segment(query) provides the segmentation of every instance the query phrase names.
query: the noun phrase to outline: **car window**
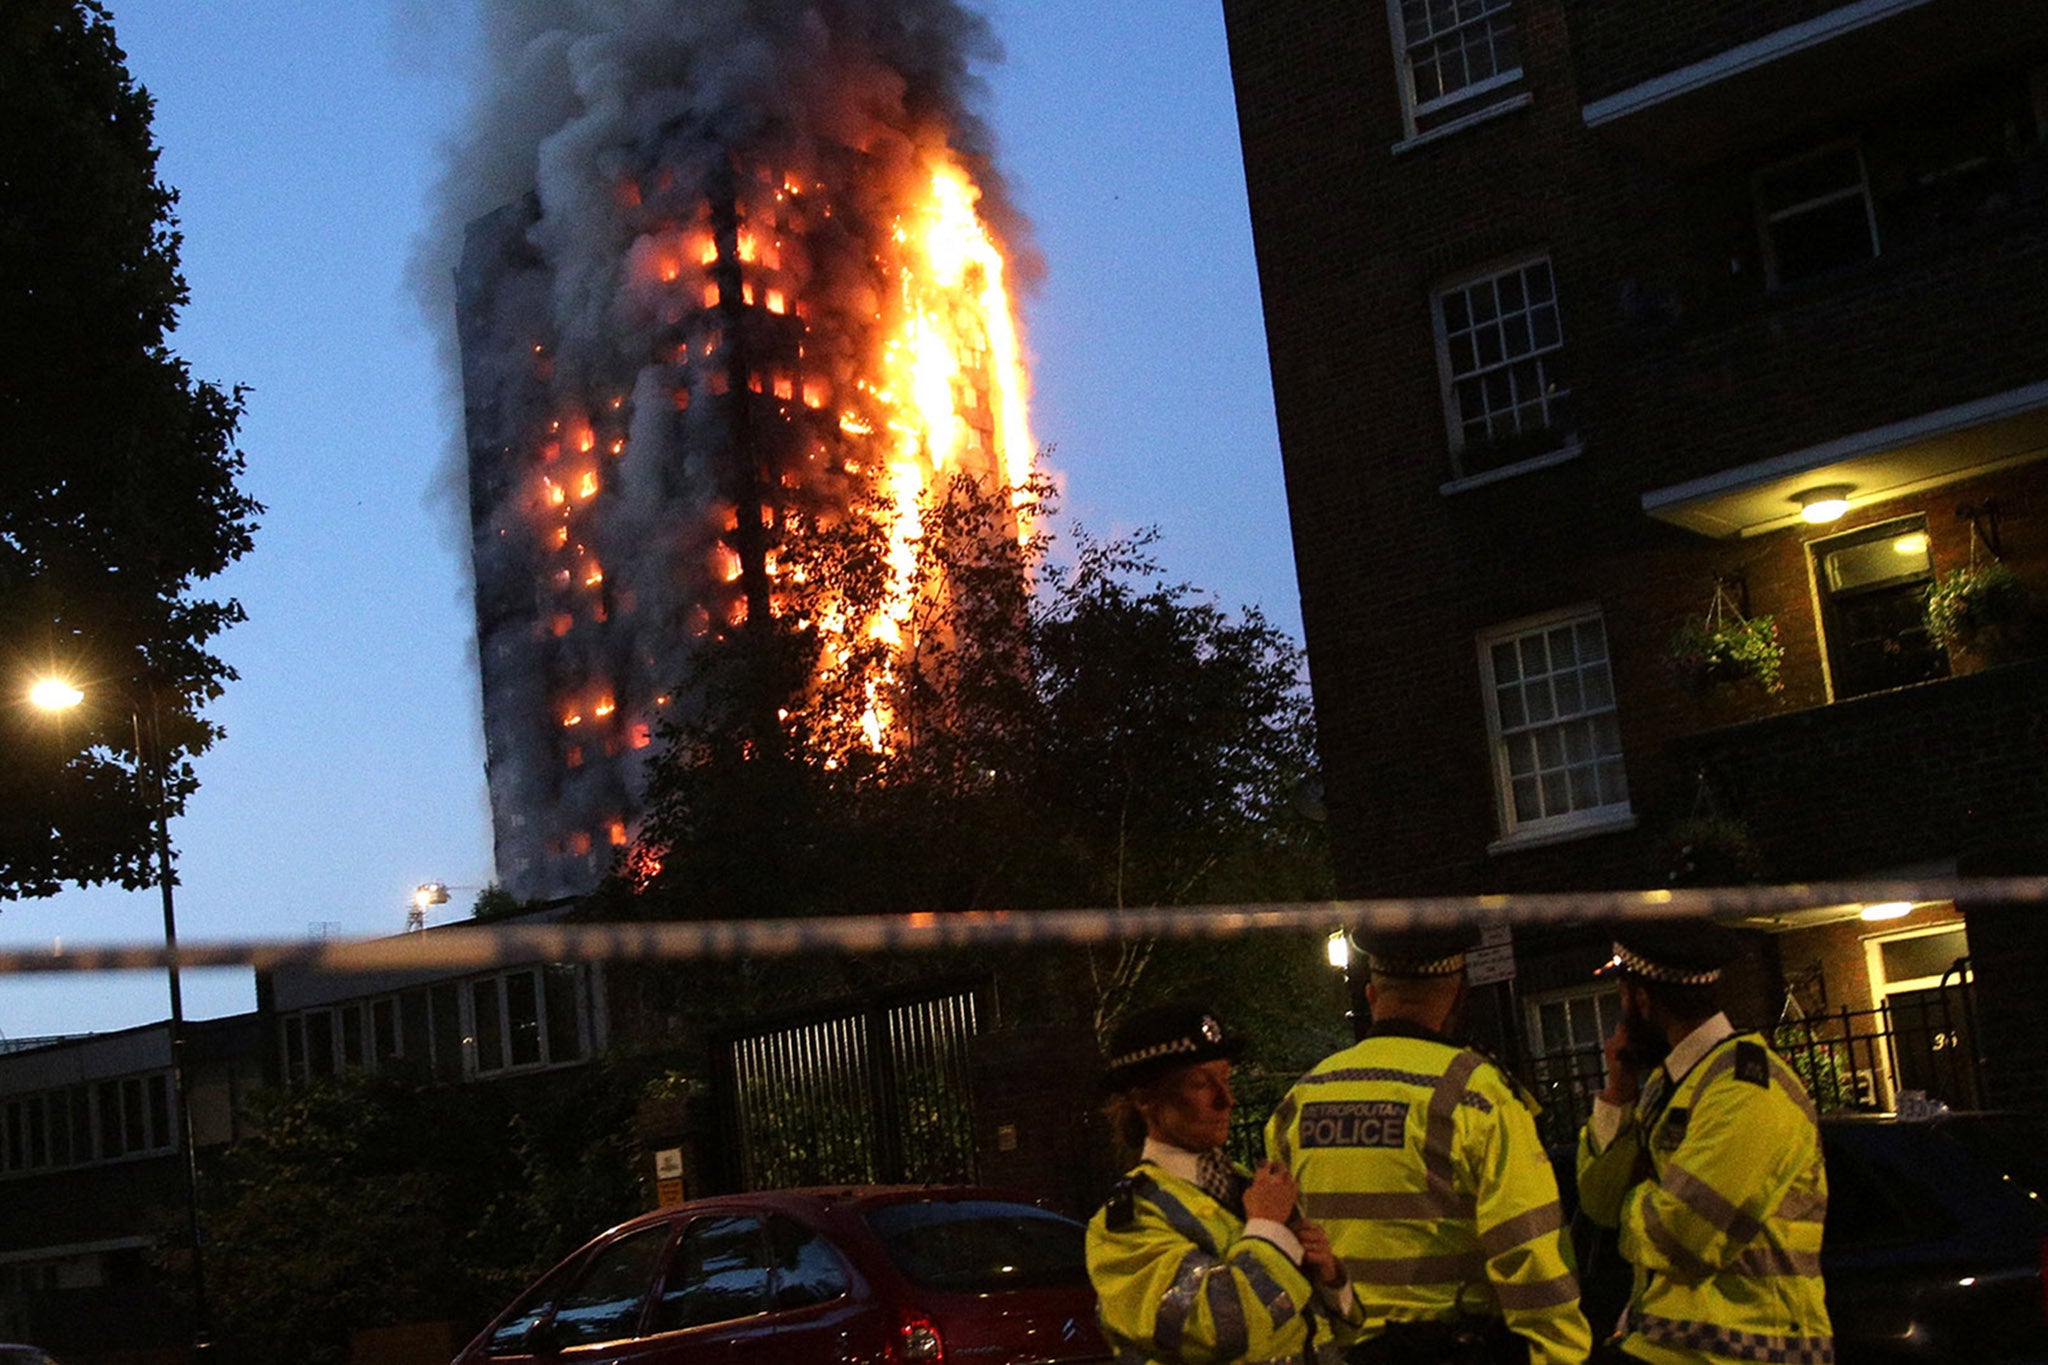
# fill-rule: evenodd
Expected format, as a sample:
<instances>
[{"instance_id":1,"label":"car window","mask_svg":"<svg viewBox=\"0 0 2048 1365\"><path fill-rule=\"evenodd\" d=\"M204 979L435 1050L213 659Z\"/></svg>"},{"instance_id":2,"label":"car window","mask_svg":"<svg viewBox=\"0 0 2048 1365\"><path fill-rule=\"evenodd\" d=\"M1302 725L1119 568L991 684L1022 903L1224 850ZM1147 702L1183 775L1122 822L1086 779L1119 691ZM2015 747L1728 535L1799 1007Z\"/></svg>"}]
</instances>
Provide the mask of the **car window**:
<instances>
[{"instance_id":1,"label":"car window","mask_svg":"<svg viewBox=\"0 0 2048 1365\"><path fill-rule=\"evenodd\" d=\"M864 1214L892 1262L914 1283L929 1288L974 1292L1087 1283L1083 1225L1032 1205L1000 1200L925 1200L876 1205Z\"/></svg>"},{"instance_id":2,"label":"car window","mask_svg":"<svg viewBox=\"0 0 2048 1365\"><path fill-rule=\"evenodd\" d=\"M676 1249L655 1314L653 1331L667 1331L750 1317L766 1311L768 1304L769 1270L761 1222L750 1216L727 1215L697 1218L688 1225Z\"/></svg>"},{"instance_id":3,"label":"car window","mask_svg":"<svg viewBox=\"0 0 2048 1365\"><path fill-rule=\"evenodd\" d=\"M777 1213L769 1218L770 1243L774 1273L771 1300L776 1309L800 1308L837 1299L851 1292L851 1278L837 1252L820 1232Z\"/></svg>"},{"instance_id":4,"label":"car window","mask_svg":"<svg viewBox=\"0 0 2048 1365\"><path fill-rule=\"evenodd\" d=\"M619 1238L596 1251L559 1297L553 1310L552 1333L554 1344L564 1346L629 1338L637 1332L641 1311L653 1279L653 1275L670 1232L668 1225L655 1225Z\"/></svg>"},{"instance_id":5,"label":"car window","mask_svg":"<svg viewBox=\"0 0 2048 1365\"><path fill-rule=\"evenodd\" d=\"M551 1311L558 1293L576 1272L577 1266L571 1265L560 1268L530 1288L508 1313L502 1325L493 1331L487 1347L488 1353L495 1355L525 1353L529 1331ZM0 1365L12 1365L9 1361L0 1360Z\"/></svg>"}]
</instances>

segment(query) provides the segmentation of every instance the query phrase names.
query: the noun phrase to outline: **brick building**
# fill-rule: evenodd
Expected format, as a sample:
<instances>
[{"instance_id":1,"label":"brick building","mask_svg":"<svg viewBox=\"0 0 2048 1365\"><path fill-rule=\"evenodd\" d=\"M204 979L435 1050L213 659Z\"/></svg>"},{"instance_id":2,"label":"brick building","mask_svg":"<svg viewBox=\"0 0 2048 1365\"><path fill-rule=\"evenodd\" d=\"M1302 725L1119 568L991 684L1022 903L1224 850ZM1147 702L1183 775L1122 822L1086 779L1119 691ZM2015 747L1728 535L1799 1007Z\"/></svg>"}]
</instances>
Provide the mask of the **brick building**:
<instances>
[{"instance_id":1,"label":"brick building","mask_svg":"<svg viewBox=\"0 0 2048 1365\"><path fill-rule=\"evenodd\" d=\"M1994 0L1727 0L1679 6L1615 6L1596 0L1396 0L1335 10L1303 0L1224 0L1341 892L1366 896L2039 871L2048 811L2048 676L2038 604L2048 592L2048 10ZM1762 926L1751 1021L1920 1017L1924 1039L1831 1053L1845 1097L1883 1105L1910 1088L1977 1103L1976 1077L1929 1076L1926 1053L1982 1050L1998 1102L2048 1098L2021 983L2044 957L2031 912L1948 905L1819 907ZM1540 1057L1597 1039L1608 1007L1584 983L1598 942L1568 935L1524 950L1509 1039ZM1765 619L1752 633L1781 645L1780 688L1701 677L1698 631ZM2000 623L1945 643L1923 615L1935 585Z\"/></svg>"}]
</instances>

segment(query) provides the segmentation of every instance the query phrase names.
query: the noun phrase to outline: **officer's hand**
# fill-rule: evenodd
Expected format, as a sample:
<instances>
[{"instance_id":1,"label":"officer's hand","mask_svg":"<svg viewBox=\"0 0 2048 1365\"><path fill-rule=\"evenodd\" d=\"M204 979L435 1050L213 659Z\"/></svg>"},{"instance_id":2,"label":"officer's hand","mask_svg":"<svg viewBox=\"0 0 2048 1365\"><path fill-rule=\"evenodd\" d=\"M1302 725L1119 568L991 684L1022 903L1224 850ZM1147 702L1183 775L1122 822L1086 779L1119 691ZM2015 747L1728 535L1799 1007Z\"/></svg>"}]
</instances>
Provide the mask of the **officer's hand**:
<instances>
[{"instance_id":1,"label":"officer's hand","mask_svg":"<svg viewBox=\"0 0 2048 1365\"><path fill-rule=\"evenodd\" d=\"M1302 1247L1304 1263L1315 1283L1333 1289L1341 1287L1348 1277L1342 1262L1335 1254L1326 1231L1318 1224L1304 1220L1295 1225L1293 1230Z\"/></svg>"},{"instance_id":2,"label":"officer's hand","mask_svg":"<svg viewBox=\"0 0 2048 1365\"><path fill-rule=\"evenodd\" d=\"M1618 1025L1604 1043L1606 1066L1606 1085L1601 1098L1611 1104L1625 1108L1634 1104L1640 1092L1641 1074L1636 1064L1629 1058L1627 1025L1625 1021Z\"/></svg>"},{"instance_id":3,"label":"officer's hand","mask_svg":"<svg viewBox=\"0 0 2048 1365\"><path fill-rule=\"evenodd\" d=\"M1263 1218L1284 1224L1289 1221L1298 1198L1298 1187L1288 1170L1278 1163L1269 1161L1259 1166L1244 1193L1243 1202L1247 1218Z\"/></svg>"}]
</instances>

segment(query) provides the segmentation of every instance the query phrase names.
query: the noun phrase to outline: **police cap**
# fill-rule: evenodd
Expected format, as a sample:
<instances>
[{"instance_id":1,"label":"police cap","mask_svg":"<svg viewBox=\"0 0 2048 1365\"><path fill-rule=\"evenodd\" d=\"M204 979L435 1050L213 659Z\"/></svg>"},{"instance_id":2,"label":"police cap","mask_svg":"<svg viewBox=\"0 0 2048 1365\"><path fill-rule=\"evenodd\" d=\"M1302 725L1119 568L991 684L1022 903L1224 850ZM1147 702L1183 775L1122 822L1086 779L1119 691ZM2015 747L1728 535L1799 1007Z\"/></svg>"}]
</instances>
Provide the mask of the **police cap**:
<instances>
[{"instance_id":1,"label":"police cap","mask_svg":"<svg viewBox=\"0 0 2048 1365\"><path fill-rule=\"evenodd\" d=\"M1394 978L1419 980L1455 977L1465 972L1467 952L1473 944L1473 932L1464 928L1414 929L1362 934L1359 939L1370 971L1376 975Z\"/></svg>"},{"instance_id":2,"label":"police cap","mask_svg":"<svg viewBox=\"0 0 2048 1365\"><path fill-rule=\"evenodd\" d=\"M1615 927L1612 957L1595 974L1679 985L1708 985L1719 981L1727 965L1736 955L1737 941L1733 932L1704 918L1626 922Z\"/></svg>"},{"instance_id":3,"label":"police cap","mask_svg":"<svg viewBox=\"0 0 2048 1365\"><path fill-rule=\"evenodd\" d=\"M1104 1088L1113 1091L1128 1090L1182 1067L1222 1058L1236 1058L1244 1047L1241 1039L1228 1036L1215 1014L1200 1003L1181 1001L1140 1011L1123 1020L1113 1032L1105 1060Z\"/></svg>"}]
</instances>

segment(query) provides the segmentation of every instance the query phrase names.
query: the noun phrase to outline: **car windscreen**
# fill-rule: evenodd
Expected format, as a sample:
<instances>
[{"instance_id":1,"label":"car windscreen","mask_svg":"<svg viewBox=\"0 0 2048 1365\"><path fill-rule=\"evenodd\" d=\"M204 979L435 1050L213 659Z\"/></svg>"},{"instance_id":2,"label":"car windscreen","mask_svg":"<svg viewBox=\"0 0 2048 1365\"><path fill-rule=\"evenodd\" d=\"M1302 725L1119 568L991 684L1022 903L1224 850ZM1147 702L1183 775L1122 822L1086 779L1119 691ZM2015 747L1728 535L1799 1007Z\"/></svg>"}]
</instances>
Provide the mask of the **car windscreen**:
<instances>
[{"instance_id":1,"label":"car windscreen","mask_svg":"<svg viewBox=\"0 0 2048 1365\"><path fill-rule=\"evenodd\" d=\"M865 1219L895 1266L912 1282L924 1288L973 1293L1087 1284L1083 1225L1028 1204L996 1200L920 1200L876 1205L864 1211Z\"/></svg>"}]
</instances>

